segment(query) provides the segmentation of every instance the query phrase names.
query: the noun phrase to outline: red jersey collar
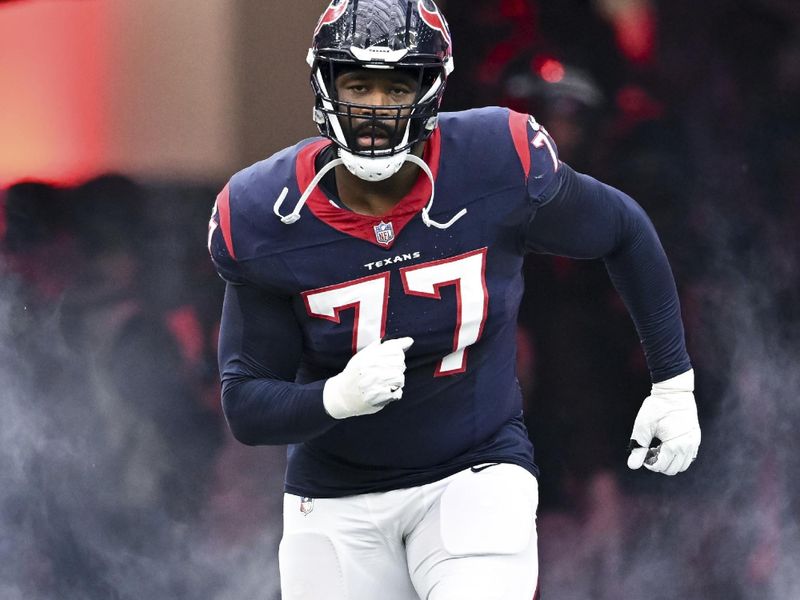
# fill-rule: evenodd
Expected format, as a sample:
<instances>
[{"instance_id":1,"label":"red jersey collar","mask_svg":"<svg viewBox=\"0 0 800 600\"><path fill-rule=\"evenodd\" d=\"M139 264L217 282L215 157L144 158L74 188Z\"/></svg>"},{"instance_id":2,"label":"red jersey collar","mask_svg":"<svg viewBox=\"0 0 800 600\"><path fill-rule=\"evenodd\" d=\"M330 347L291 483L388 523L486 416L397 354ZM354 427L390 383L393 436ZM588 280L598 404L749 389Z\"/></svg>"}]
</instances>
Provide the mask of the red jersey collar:
<instances>
[{"instance_id":1,"label":"red jersey collar","mask_svg":"<svg viewBox=\"0 0 800 600\"><path fill-rule=\"evenodd\" d=\"M307 206L315 216L338 231L364 240L386 249L390 248L402 229L428 203L431 193L431 184L426 174L420 170L417 180L407 195L397 203L391 211L379 216L363 215L344 208L334 206L320 188L316 187L309 196ZM315 161L320 152L332 143L327 139L310 143L299 151L296 161L296 180L301 193L308 187L316 174ZM441 136L438 126L426 142L423 158L430 168L435 181L438 174L440 156Z\"/></svg>"}]
</instances>

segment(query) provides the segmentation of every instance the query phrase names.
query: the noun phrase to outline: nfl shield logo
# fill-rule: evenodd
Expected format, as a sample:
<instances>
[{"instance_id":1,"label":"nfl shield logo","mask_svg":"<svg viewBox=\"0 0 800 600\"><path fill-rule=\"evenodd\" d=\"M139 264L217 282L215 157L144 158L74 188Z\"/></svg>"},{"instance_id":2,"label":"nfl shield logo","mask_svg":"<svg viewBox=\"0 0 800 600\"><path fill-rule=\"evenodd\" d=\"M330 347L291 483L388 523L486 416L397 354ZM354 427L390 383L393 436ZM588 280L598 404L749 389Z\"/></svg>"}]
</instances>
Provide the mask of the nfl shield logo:
<instances>
[{"instance_id":1,"label":"nfl shield logo","mask_svg":"<svg viewBox=\"0 0 800 600\"><path fill-rule=\"evenodd\" d=\"M374 230L377 242L384 245L389 245L394 239L394 232L392 222L386 223L381 221L378 225L374 226Z\"/></svg>"},{"instance_id":2,"label":"nfl shield logo","mask_svg":"<svg viewBox=\"0 0 800 600\"><path fill-rule=\"evenodd\" d=\"M302 497L300 505L300 511L303 515L307 515L312 512L314 503L314 499L309 497Z\"/></svg>"}]
</instances>

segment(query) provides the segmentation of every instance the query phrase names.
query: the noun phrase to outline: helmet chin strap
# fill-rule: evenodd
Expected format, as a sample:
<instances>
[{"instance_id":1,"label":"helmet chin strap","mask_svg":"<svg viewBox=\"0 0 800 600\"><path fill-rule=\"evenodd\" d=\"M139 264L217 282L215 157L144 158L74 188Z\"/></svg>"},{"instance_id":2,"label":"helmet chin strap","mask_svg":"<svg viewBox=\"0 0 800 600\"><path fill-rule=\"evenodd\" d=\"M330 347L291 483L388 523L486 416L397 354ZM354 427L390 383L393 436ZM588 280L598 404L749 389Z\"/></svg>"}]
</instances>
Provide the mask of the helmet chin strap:
<instances>
[{"instance_id":1,"label":"helmet chin strap","mask_svg":"<svg viewBox=\"0 0 800 600\"><path fill-rule=\"evenodd\" d=\"M419 166L428 177L431 184L431 195L427 206L422 209L421 216L424 224L428 227L434 226L439 229L447 229L467 213L467 209L463 208L449 220L445 223L440 223L431 219L429 214L433 204L435 192L435 181L430 168L424 160L412 154L407 154L405 160Z\"/></svg>"},{"instance_id":2,"label":"helmet chin strap","mask_svg":"<svg viewBox=\"0 0 800 600\"><path fill-rule=\"evenodd\" d=\"M343 163L342 158L337 158L324 165L312 180L299 199L293 211L287 215L283 216L280 213L280 209L289 191L288 187L284 187L281 193L275 203L273 209L274 214L279 217L282 223L289 225L296 223L300 218L300 213L308 198L324 176L330 171Z\"/></svg>"},{"instance_id":3,"label":"helmet chin strap","mask_svg":"<svg viewBox=\"0 0 800 600\"><path fill-rule=\"evenodd\" d=\"M289 225L297 222L300 218L300 213L309 196L326 174L337 166L344 164L354 175L366 181L379 181L384 180L397 173L405 162L410 162L420 167L430 180L431 186L431 194L428 203L421 211L421 218L427 227L435 227L439 229L447 229L467 213L467 209L463 208L447 222L440 223L430 218L430 211L433 205L435 190L435 181L430 168L424 160L407 151L388 157L369 158L356 156L341 149L338 158L331 161L322 167L310 183L299 199L293 211L287 215L281 215L280 209L289 191L285 186L273 207L274 214L279 217L282 223ZM346 157L352 157L356 170L351 167ZM373 173L372 178L362 177L361 172ZM376 164L370 165L373 161L381 161ZM389 158L392 162L388 163Z\"/></svg>"}]
</instances>

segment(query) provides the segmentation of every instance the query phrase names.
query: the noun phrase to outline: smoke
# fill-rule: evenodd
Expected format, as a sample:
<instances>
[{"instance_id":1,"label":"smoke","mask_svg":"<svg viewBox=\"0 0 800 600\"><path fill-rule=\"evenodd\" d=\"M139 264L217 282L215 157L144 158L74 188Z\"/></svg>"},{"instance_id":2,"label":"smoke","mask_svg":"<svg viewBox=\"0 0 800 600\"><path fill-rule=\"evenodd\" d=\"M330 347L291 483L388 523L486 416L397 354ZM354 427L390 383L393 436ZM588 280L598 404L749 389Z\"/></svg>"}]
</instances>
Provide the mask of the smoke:
<instances>
[{"instance_id":1,"label":"smoke","mask_svg":"<svg viewBox=\"0 0 800 600\"><path fill-rule=\"evenodd\" d=\"M65 306L29 305L30 291L7 272L0 280L0 597L5 600L186 598L218 600L277 599L277 544L280 532L281 449L263 450L244 449L245 455L227 452L231 439L208 438L191 441L208 433L184 421L165 424L151 405L131 406L112 392L94 360L98 354L72 346L64 336ZM235 501L226 485L236 486L250 494ZM236 471L239 482L229 482L228 471ZM159 356L143 356L143 361L158 362ZM204 444L215 450L204 454ZM191 449L181 457L180 447Z\"/></svg>"},{"instance_id":2,"label":"smoke","mask_svg":"<svg viewBox=\"0 0 800 600\"><path fill-rule=\"evenodd\" d=\"M775 600L800 597L799 489L795 480L799 465L794 432L800 423L797 400L800 384L800 334L797 317L800 258L794 251L789 228L769 214L732 215L722 208L709 208L711 252L707 256L710 285L706 284L706 322L701 324L706 340L698 349L707 358L708 366L718 373L719 406L709 423L706 465L701 471L707 478L706 496L710 501L706 512L720 520L718 542L720 576L740 583L739 597Z\"/></svg>"},{"instance_id":3,"label":"smoke","mask_svg":"<svg viewBox=\"0 0 800 600\"><path fill-rule=\"evenodd\" d=\"M698 381L697 395L704 437L697 462L685 473L672 478L650 473L599 474L591 485L588 502L595 504L584 514L544 514L540 520L541 575L544 596L577 599L646 598L661 600L783 600L800 597L800 461L795 434L800 424L800 333L797 320L800 261L787 232L765 214L749 220L709 203L701 209L700 248L693 249L703 269L682 294L688 335Z\"/></svg>"},{"instance_id":4,"label":"smoke","mask_svg":"<svg viewBox=\"0 0 800 600\"><path fill-rule=\"evenodd\" d=\"M30 555L30 523L26 521L21 513L21 508L27 499L23 492L26 473L30 468L32 453L41 448L42 440L31 432L42 428L42 420L25 408L25 404L17 402L22 392L19 386L19 378L9 376L15 372L23 377L28 376L26 365L18 360L18 355L13 346L7 343L11 338L11 307L6 301L0 301L0 334L4 342L0 348L0 402L3 410L0 425L0 532L0 596L15 599L27 596L16 580L23 572L24 557ZM10 282L4 278L0 283L5 288L10 287Z\"/></svg>"},{"instance_id":5,"label":"smoke","mask_svg":"<svg viewBox=\"0 0 800 600\"><path fill-rule=\"evenodd\" d=\"M172 404L180 393L155 375L163 357L138 349L127 358L125 382L135 380L135 362L154 378L151 396L165 401L131 405L112 392L107 370L97 366L98 346L74 347L64 335L66 305L28 304L31 291L11 276L0 277L0 599L46 600L68 598L179 598L230 600L279 598L276 558L280 527L280 484L283 449L246 449L225 438L217 448L206 430L186 426L179 413L161 413L158 406ZM800 490L794 476L800 469L795 432L800 422L796 406L800 383L800 333L797 328L799 261L787 233L763 218L742 219L710 205L701 219L703 247L694 251L703 270L683 293L688 333L696 369L704 437L699 459L689 471L672 479L648 473L598 474L590 485L590 514L542 514L540 522L541 572L545 598L692 600L783 600L800 597ZM175 463L192 466L188 481L170 476ZM213 455L203 457L204 446L213 446Z\"/></svg>"}]
</instances>

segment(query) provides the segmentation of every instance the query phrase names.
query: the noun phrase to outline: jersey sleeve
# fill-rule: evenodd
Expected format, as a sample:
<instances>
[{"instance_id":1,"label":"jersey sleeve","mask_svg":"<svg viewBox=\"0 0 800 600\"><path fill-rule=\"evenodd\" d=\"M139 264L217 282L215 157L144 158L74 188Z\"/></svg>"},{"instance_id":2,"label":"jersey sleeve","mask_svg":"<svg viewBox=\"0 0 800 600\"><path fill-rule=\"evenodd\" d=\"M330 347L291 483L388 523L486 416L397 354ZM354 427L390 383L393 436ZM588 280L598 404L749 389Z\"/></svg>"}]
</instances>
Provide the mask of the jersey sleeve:
<instances>
[{"instance_id":1,"label":"jersey sleeve","mask_svg":"<svg viewBox=\"0 0 800 600\"><path fill-rule=\"evenodd\" d=\"M294 382L302 354L303 335L293 311L290 299L243 284L237 285L227 284L221 320L218 358L221 378L223 411L231 431L240 442L251 445L299 443L317 436L334 426L336 422L324 409L322 396L324 380L303 384Z\"/></svg>"},{"instance_id":2,"label":"jersey sleeve","mask_svg":"<svg viewBox=\"0 0 800 600\"><path fill-rule=\"evenodd\" d=\"M642 208L627 195L586 175L577 173L565 164L560 164L561 182L557 191L544 206L539 207L526 228L527 250L576 258L603 258L612 281L622 298L636 326L645 354L653 381L658 382L687 371L691 366L686 349L678 295L669 263L654 227Z\"/></svg>"},{"instance_id":3,"label":"jersey sleeve","mask_svg":"<svg viewBox=\"0 0 800 600\"><path fill-rule=\"evenodd\" d=\"M209 223L208 242L208 249L213 263L217 272L227 283L240 284L245 282L240 266L237 260L233 242L231 223L230 194L230 184L226 184L216 198Z\"/></svg>"},{"instance_id":4,"label":"jersey sleeve","mask_svg":"<svg viewBox=\"0 0 800 600\"><path fill-rule=\"evenodd\" d=\"M562 164L558 156L558 150L555 142L543 126L537 122L533 116L509 110L509 127L513 143L517 153L526 181L528 198L536 206L544 205L556 194L562 183Z\"/></svg>"}]
</instances>

